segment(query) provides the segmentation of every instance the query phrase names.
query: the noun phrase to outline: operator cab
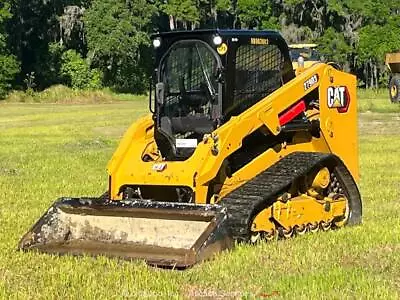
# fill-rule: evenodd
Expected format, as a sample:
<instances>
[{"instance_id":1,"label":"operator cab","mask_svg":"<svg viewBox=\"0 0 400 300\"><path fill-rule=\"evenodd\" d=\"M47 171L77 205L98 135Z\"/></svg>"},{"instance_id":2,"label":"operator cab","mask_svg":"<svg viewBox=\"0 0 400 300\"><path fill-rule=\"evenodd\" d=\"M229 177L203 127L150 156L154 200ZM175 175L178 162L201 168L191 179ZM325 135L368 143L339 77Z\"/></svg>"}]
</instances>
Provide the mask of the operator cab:
<instances>
[{"instance_id":1,"label":"operator cab","mask_svg":"<svg viewBox=\"0 0 400 300\"><path fill-rule=\"evenodd\" d=\"M205 134L209 134L226 122L233 116L238 115L295 77L290 58L287 44L278 32L273 31L231 30L198 30L194 31L171 32L158 34L153 36L153 43L155 50L155 101L154 105L155 133L155 140L163 156L168 160L184 160L190 157Z\"/></svg>"}]
</instances>

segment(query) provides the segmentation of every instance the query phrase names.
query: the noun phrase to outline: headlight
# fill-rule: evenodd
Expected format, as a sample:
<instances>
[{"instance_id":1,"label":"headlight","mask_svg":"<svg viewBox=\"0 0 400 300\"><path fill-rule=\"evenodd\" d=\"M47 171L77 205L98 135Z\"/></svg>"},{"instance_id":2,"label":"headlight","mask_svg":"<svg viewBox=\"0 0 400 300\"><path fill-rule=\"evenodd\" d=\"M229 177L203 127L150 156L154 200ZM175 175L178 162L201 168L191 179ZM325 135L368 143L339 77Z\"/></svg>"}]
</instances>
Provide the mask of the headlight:
<instances>
[{"instance_id":1,"label":"headlight","mask_svg":"<svg viewBox=\"0 0 400 300\"><path fill-rule=\"evenodd\" d=\"M222 43L222 38L218 35L217 35L213 37L213 43L218 46L219 45L223 44Z\"/></svg>"},{"instance_id":2,"label":"headlight","mask_svg":"<svg viewBox=\"0 0 400 300\"><path fill-rule=\"evenodd\" d=\"M161 46L161 38L157 38L153 40L153 44L154 48L157 48Z\"/></svg>"}]
</instances>

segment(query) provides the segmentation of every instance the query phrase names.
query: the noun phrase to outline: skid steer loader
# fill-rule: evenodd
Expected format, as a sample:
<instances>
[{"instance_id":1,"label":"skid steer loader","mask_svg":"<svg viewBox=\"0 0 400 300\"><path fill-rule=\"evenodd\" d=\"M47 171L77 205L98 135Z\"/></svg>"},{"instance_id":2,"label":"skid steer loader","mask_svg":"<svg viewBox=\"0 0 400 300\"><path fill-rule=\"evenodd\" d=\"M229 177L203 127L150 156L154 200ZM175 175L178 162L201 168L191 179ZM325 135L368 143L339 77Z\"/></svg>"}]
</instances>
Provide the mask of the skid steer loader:
<instances>
[{"instance_id":1,"label":"skid steer loader","mask_svg":"<svg viewBox=\"0 0 400 300\"><path fill-rule=\"evenodd\" d=\"M289 55L288 46L278 32L271 31L223 30L199 30L193 31L161 33L153 37L155 52L155 73L150 96L150 114L138 120L128 129L108 165L109 188L107 193L97 198L60 198L20 241L19 248L50 253L80 255L103 255L128 259L143 259L149 264L163 266L188 267L240 242L254 242L289 237L319 230L327 230L360 223L362 212L360 195L356 183L359 177L358 162L356 77L319 62L295 76Z\"/></svg>"}]
</instances>

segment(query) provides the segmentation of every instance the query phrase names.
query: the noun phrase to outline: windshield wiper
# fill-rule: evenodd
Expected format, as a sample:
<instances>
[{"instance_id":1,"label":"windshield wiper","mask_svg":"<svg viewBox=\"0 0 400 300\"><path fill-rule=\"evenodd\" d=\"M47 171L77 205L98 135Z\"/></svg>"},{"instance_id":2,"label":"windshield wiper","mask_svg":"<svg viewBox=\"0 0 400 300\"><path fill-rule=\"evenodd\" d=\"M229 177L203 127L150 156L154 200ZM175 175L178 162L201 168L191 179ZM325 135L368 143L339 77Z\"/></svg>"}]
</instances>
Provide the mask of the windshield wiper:
<instances>
[{"instance_id":1,"label":"windshield wiper","mask_svg":"<svg viewBox=\"0 0 400 300\"><path fill-rule=\"evenodd\" d=\"M204 62L201 55L197 45L195 46L196 50L199 57L203 74L206 79L208 89L213 101L215 99L216 93L214 88L212 84L211 85L211 81L205 68Z\"/></svg>"}]
</instances>

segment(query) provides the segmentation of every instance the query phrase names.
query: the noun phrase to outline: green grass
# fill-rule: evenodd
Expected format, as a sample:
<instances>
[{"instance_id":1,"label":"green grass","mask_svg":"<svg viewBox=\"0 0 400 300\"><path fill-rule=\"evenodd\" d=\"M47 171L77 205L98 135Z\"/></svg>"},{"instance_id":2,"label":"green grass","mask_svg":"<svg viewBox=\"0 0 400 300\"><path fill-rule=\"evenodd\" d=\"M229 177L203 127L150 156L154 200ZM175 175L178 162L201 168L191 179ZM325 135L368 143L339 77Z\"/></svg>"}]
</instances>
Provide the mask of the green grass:
<instances>
[{"instance_id":1,"label":"green grass","mask_svg":"<svg viewBox=\"0 0 400 300\"><path fill-rule=\"evenodd\" d=\"M75 90L62 85L55 85L41 92L27 91L28 92L20 91L14 91L8 95L4 102L11 103L44 103L79 104L109 103L119 101L130 101L134 100L139 101L146 101L147 96L139 95L116 93L108 89L91 91L87 90Z\"/></svg>"},{"instance_id":2,"label":"green grass","mask_svg":"<svg viewBox=\"0 0 400 300\"><path fill-rule=\"evenodd\" d=\"M390 113L400 113L400 104L391 102L389 97L389 93L388 89L382 89L376 90L368 89L370 90L362 89L358 89L358 96L359 100L358 103L358 107L360 112L367 112Z\"/></svg>"},{"instance_id":3,"label":"green grass","mask_svg":"<svg viewBox=\"0 0 400 300\"><path fill-rule=\"evenodd\" d=\"M0 104L0 298L31 299L59 299L192 298L196 296L204 296L225 298L266 299L400 299L400 203L399 199L400 165L400 136L395 126L399 115L370 113L360 115L360 127L361 190L364 208L364 221L362 226L323 233L311 234L290 240L267 243L254 246L241 246L231 251L222 253L212 261L206 262L186 271L165 270L148 267L142 262L127 262L114 259L61 257L32 253L22 253L15 250L20 238L57 198L64 195L73 196L98 195L105 191L107 184L105 166L124 131L132 121L145 112L147 102L132 101L107 104L64 105L44 104Z\"/></svg>"},{"instance_id":4,"label":"green grass","mask_svg":"<svg viewBox=\"0 0 400 300\"><path fill-rule=\"evenodd\" d=\"M63 104L88 104L111 103L122 101L139 101L144 102L148 101L148 96L144 95L123 94L114 92L108 89L91 91L83 90L75 90L62 85L56 85L40 92L34 92L14 91L3 101L7 103L43 103L50 104L54 103ZM358 89L358 107L360 112L379 112L381 113L400 112L400 104L394 104L390 102L388 89L371 90L373 89Z\"/></svg>"}]
</instances>

